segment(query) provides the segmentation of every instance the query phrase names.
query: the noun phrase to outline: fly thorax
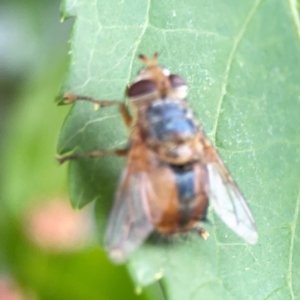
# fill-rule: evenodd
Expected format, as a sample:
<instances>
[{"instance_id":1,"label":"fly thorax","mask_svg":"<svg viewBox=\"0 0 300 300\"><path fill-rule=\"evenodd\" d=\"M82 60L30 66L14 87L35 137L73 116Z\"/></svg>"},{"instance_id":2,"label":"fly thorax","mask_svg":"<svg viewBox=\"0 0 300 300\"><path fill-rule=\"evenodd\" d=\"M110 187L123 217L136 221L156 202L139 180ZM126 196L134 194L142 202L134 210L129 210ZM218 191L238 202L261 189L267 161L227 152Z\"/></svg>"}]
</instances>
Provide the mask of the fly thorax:
<instances>
[{"instance_id":1,"label":"fly thorax","mask_svg":"<svg viewBox=\"0 0 300 300\"><path fill-rule=\"evenodd\" d=\"M183 141L188 140L193 138L197 132L197 126L194 121L190 109L186 107L181 101L169 99L159 99L152 103L148 108L146 112L146 116L148 123L149 128L148 129L150 137L158 140L161 142L172 142Z\"/></svg>"},{"instance_id":2,"label":"fly thorax","mask_svg":"<svg viewBox=\"0 0 300 300\"><path fill-rule=\"evenodd\" d=\"M186 107L185 103L181 100L181 101L170 99L159 99L152 103L146 110L147 128L148 141L156 150L160 157L164 160L171 163L184 163L194 159L194 141L198 131L198 127L194 120L190 109Z\"/></svg>"}]
</instances>

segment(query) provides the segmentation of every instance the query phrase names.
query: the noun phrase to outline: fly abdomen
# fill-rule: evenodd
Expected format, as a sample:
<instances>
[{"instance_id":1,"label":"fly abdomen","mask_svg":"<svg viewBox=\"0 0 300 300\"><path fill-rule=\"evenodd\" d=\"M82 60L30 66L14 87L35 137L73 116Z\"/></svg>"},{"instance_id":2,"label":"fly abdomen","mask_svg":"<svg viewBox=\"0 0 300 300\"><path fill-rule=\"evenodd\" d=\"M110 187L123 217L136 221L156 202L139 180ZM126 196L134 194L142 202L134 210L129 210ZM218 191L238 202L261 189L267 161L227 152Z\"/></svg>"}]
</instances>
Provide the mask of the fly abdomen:
<instances>
[{"instance_id":1,"label":"fly abdomen","mask_svg":"<svg viewBox=\"0 0 300 300\"><path fill-rule=\"evenodd\" d=\"M174 173L177 190L178 196L179 216L179 227L183 228L191 221L194 213L195 208L197 204L196 198L195 181L197 178L194 173L194 170L191 164L187 164L183 165L170 165Z\"/></svg>"}]
</instances>

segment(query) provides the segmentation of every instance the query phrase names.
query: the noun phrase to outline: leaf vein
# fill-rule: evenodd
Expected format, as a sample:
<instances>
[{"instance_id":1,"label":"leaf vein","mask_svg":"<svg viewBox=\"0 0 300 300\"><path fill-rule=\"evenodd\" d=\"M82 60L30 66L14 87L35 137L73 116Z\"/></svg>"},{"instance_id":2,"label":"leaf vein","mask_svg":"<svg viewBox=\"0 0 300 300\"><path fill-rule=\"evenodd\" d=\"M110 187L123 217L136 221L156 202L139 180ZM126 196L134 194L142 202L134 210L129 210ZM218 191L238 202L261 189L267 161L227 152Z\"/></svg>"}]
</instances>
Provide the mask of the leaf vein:
<instances>
[{"instance_id":1,"label":"leaf vein","mask_svg":"<svg viewBox=\"0 0 300 300\"><path fill-rule=\"evenodd\" d=\"M132 71L133 65L134 59L135 61L137 51L140 43L149 25L149 20L151 4L151 0L147 0L147 7L145 17L145 22L140 35L135 43L135 48L132 55L131 60L127 77L127 82L130 82L130 78Z\"/></svg>"},{"instance_id":2,"label":"leaf vein","mask_svg":"<svg viewBox=\"0 0 300 300\"><path fill-rule=\"evenodd\" d=\"M298 39L300 42L300 21L298 13L298 5L296 0L288 0L289 5L292 17L295 27Z\"/></svg>"},{"instance_id":3,"label":"leaf vein","mask_svg":"<svg viewBox=\"0 0 300 300\"><path fill-rule=\"evenodd\" d=\"M194 28L161 28L155 25L151 24L149 24L149 27L158 31L162 31L164 33L193 33L199 35L207 35L216 36L227 39L228 37L217 32L210 31Z\"/></svg>"},{"instance_id":4,"label":"leaf vein","mask_svg":"<svg viewBox=\"0 0 300 300\"><path fill-rule=\"evenodd\" d=\"M86 122L83 127L78 130L72 135L67 139L66 139L64 143L61 147L61 149L57 152L60 153L65 149L69 142L73 139L78 135L83 133L86 130L88 126L94 123L101 122L108 119L112 118L119 117L119 114L114 114L112 115L104 116L94 119L91 120ZM71 151L70 149L69 151Z\"/></svg>"},{"instance_id":5,"label":"leaf vein","mask_svg":"<svg viewBox=\"0 0 300 300\"><path fill-rule=\"evenodd\" d=\"M295 296L293 288L292 279L293 263L293 259L294 243L296 235L296 226L298 221L300 202L300 187L299 189L296 204L296 206L293 220L291 226L291 238L289 254L288 274L287 275L288 284L291 295L291 299L295 299Z\"/></svg>"},{"instance_id":6,"label":"leaf vein","mask_svg":"<svg viewBox=\"0 0 300 300\"><path fill-rule=\"evenodd\" d=\"M300 146L300 139L299 141L297 140L293 141L285 139L273 139L275 140L267 141L266 140L265 144L255 148L255 147L250 148L246 149L232 149L220 147L216 147L219 151L228 152L232 155L235 154L249 153L253 153L265 150L272 147L279 145L294 146Z\"/></svg>"},{"instance_id":7,"label":"leaf vein","mask_svg":"<svg viewBox=\"0 0 300 300\"><path fill-rule=\"evenodd\" d=\"M246 31L251 20L257 11L262 1L263 0L256 0L252 8L250 10L240 30L234 40L234 42L231 50L228 57L225 70L223 81L221 87L221 91L217 106L215 121L212 132L212 139L215 145L216 145L216 134L220 115L221 115L222 106L224 98L227 92L226 90L227 88L228 80L234 56L243 37Z\"/></svg>"},{"instance_id":8,"label":"leaf vein","mask_svg":"<svg viewBox=\"0 0 300 300\"><path fill-rule=\"evenodd\" d=\"M275 295L281 290L286 287L286 283L283 284L283 285L277 288L267 295L263 300L265 300L273 298L274 294Z\"/></svg>"}]
</instances>

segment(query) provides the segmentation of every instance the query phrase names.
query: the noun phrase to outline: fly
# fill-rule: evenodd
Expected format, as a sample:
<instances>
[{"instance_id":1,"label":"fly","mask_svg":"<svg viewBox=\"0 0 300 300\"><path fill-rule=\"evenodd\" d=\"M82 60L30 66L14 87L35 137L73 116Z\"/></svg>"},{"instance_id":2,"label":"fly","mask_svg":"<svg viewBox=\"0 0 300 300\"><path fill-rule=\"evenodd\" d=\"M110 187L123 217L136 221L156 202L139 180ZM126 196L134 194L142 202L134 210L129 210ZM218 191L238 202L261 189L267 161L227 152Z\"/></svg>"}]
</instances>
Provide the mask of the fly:
<instances>
[{"instance_id":1,"label":"fly","mask_svg":"<svg viewBox=\"0 0 300 300\"><path fill-rule=\"evenodd\" d=\"M200 221L205 219L209 201L223 222L247 242L254 245L257 241L258 236L253 217L239 189L214 148L209 141L195 118L186 100L187 90L187 84L183 78L158 65L158 55L154 53L153 60L149 59L143 55L138 56L146 66L129 86L126 93L134 112L134 118L122 101L106 101L98 100L88 97L69 94L64 94L64 103L73 103L77 101L85 101L94 103L101 107L118 105L125 124L131 130L127 149L97 150L86 153L77 153L57 158L60 163L70 160L85 157L96 157L106 155L126 156L126 163L119 180L113 207L110 213L106 230L105 244L109 255L113 262L118 263L124 262L134 250L144 242L154 230L166 236L196 229L204 239L210 234L200 226Z\"/></svg>"}]
</instances>

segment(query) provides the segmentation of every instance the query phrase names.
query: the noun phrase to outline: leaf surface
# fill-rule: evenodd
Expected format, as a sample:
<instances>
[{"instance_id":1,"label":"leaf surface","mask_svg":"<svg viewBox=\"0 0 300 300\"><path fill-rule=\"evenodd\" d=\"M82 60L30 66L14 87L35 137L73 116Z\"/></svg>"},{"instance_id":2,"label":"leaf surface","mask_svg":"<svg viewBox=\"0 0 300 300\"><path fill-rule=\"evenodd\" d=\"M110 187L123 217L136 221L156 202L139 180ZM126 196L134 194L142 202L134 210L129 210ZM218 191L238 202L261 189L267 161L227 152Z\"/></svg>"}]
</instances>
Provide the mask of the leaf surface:
<instances>
[{"instance_id":1,"label":"leaf surface","mask_svg":"<svg viewBox=\"0 0 300 300\"><path fill-rule=\"evenodd\" d=\"M210 211L209 218L212 224L207 226L212 236L206 241L193 234L176 238L167 244L158 240L146 244L133 255L129 263L129 267L138 285L146 285L164 274L163 284L170 299L300 299L300 259L299 217L300 193L300 46L300 26L296 1L246 0L223 1L219 0L115 1L98 0L94 1L67 0L64 4L64 13L77 17L72 36L72 57L69 76L64 88L65 92L70 92L107 100L124 99L124 88L133 79L141 64L136 58L139 53L150 55L157 51L160 55L160 63L187 80L189 87L189 102L197 114L200 122L226 163L247 199L256 221L259 234L259 243L250 247L235 235ZM98 149L118 148L125 144L128 135L116 108L97 109L86 103L76 103L63 126L59 139L58 152L62 154L72 151L83 152ZM73 205L78 208L96 199L96 211L99 228L99 237L103 236L106 219L124 160L119 158L104 157L93 159L83 159L70 163L70 194Z\"/></svg>"}]
</instances>

